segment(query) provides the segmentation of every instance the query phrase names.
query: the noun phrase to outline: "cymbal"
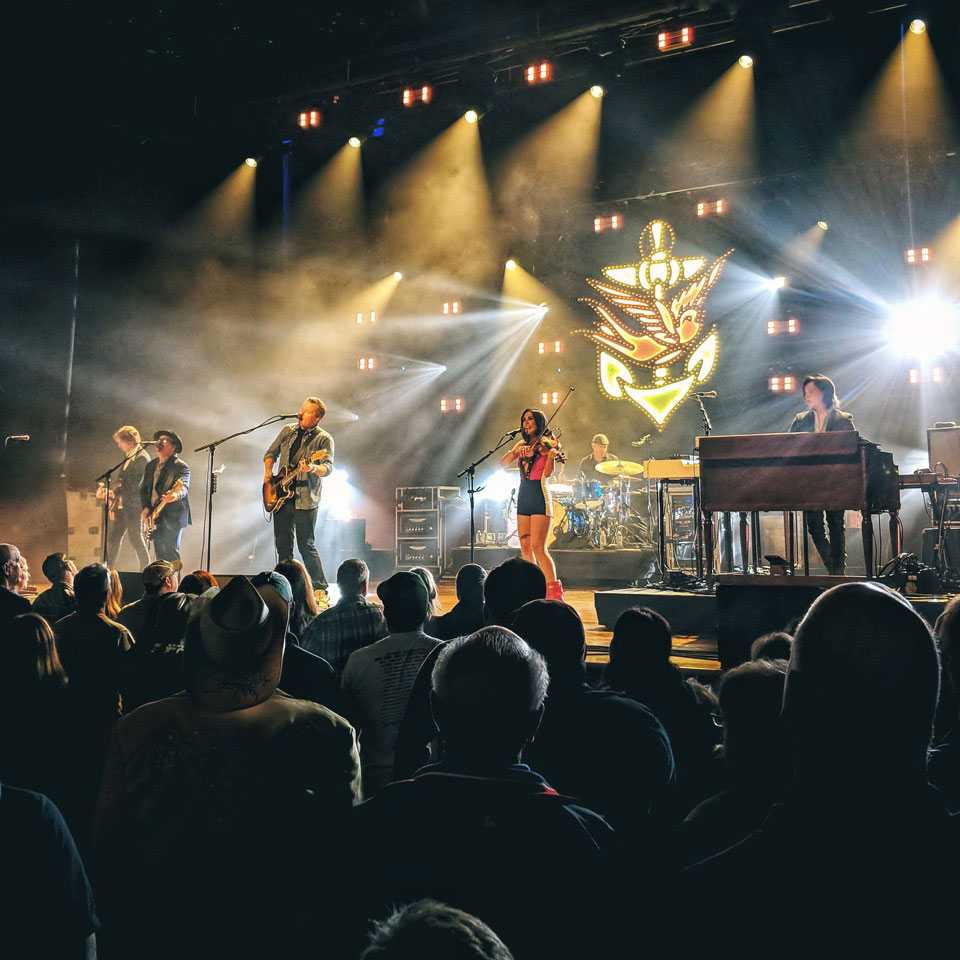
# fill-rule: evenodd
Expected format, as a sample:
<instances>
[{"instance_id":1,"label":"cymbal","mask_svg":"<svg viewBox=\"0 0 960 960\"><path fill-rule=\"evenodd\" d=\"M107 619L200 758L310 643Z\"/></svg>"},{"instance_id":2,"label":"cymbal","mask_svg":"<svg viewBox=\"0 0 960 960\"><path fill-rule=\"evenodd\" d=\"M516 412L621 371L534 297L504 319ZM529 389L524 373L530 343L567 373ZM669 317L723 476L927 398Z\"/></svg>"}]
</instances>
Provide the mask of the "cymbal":
<instances>
[{"instance_id":1,"label":"cymbal","mask_svg":"<svg viewBox=\"0 0 960 960\"><path fill-rule=\"evenodd\" d=\"M610 460L595 464L595 470L600 473L609 476L638 477L644 475L644 467L642 463L630 461L614 460Z\"/></svg>"}]
</instances>

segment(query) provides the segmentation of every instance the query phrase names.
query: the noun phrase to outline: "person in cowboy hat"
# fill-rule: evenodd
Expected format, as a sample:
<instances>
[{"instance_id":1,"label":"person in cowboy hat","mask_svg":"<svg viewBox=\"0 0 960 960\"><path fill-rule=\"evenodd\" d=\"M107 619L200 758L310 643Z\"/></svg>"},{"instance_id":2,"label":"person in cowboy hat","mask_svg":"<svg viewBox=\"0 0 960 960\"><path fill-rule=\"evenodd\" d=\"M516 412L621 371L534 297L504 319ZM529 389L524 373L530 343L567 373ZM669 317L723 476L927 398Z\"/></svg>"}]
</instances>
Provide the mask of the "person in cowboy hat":
<instances>
[{"instance_id":1,"label":"person in cowboy hat","mask_svg":"<svg viewBox=\"0 0 960 960\"><path fill-rule=\"evenodd\" d=\"M192 522L188 496L190 484L190 468L179 456L183 449L182 441L177 434L170 430L158 430L153 434L158 456L146 466L140 487L141 519L145 520L163 503L163 508L156 519L156 528L152 537L156 560L180 561L180 545L183 529Z\"/></svg>"},{"instance_id":2,"label":"person in cowboy hat","mask_svg":"<svg viewBox=\"0 0 960 960\"><path fill-rule=\"evenodd\" d=\"M99 894L106 926L112 929L121 956L167 957L189 945L191 956L285 955L281 940L301 923L293 893L306 889L307 878L295 876L297 869L317 866L307 847L321 830L328 841L361 798L359 756L355 731L343 718L320 704L294 699L277 689L283 666L289 606L281 592L238 575L212 597L198 598L187 627L184 648L185 691L135 710L117 725L104 777L97 817L96 848L101 871ZM282 878L263 876L261 867L295 848L299 853L284 864ZM309 910L319 909L311 896Z\"/></svg>"}]
</instances>

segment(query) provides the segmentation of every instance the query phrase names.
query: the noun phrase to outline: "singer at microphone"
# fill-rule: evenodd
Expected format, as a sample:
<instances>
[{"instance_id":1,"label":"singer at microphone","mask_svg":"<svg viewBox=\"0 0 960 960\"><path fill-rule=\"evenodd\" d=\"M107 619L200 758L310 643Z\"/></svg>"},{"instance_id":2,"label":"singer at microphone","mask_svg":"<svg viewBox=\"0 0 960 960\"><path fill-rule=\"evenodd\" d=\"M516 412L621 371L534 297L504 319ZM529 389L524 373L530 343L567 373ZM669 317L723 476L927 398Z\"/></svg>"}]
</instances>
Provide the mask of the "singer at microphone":
<instances>
[{"instance_id":1,"label":"singer at microphone","mask_svg":"<svg viewBox=\"0 0 960 960\"><path fill-rule=\"evenodd\" d=\"M305 398L296 416L297 424L285 424L265 452L263 462L263 479L265 486L274 482L274 465L280 473L294 468L297 472L293 495L272 512L272 519L276 550L280 561L294 559L294 540L316 591L326 593L327 581L315 542L315 532L319 511L323 479L332 472L334 460L334 438L318 424L327 411L322 400L313 396Z\"/></svg>"},{"instance_id":2,"label":"singer at microphone","mask_svg":"<svg viewBox=\"0 0 960 960\"><path fill-rule=\"evenodd\" d=\"M155 447L157 441L143 440L138 429L131 425L123 425L114 432L113 441L126 459L111 481L111 502L108 506L110 512L107 521L107 564L112 568L117 568L120 550L125 539L136 554L140 569L146 568L150 561L141 526L140 488L150 456L144 448L147 444ZM104 500L105 496L98 491L98 499Z\"/></svg>"}]
</instances>

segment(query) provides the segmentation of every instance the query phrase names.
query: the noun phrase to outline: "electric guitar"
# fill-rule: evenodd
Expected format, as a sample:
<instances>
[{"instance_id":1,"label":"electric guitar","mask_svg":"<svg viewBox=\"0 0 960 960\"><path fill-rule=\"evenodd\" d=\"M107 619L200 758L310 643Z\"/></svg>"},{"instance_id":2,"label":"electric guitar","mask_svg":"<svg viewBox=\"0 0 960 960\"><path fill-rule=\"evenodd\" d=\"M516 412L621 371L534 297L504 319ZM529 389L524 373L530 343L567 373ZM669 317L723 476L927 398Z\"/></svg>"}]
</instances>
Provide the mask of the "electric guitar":
<instances>
[{"instance_id":1,"label":"electric guitar","mask_svg":"<svg viewBox=\"0 0 960 960\"><path fill-rule=\"evenodd\" d=\"M264 509L270 514L275 513L289 500L296 495L296 481L299 475L299 465L284 467L275 475L262 484L262 499ZM329 450L320 450L309 457L308 464L315 464L329 460Z\"/></svg>"},{"instance_id":2,"label":"electric guitar","mask_svg":"<svg viewBox=\"0 0 960 960\"><path fill-rule=\"evenodd\" d=\"M178 479L174 483L147 515L141 519L141 528L144 540L148 542L152 540L157 528L157 521L163 511L169 503L174 502L178 499L184 488L182 479Z\"/></svg>"}]
</instances>

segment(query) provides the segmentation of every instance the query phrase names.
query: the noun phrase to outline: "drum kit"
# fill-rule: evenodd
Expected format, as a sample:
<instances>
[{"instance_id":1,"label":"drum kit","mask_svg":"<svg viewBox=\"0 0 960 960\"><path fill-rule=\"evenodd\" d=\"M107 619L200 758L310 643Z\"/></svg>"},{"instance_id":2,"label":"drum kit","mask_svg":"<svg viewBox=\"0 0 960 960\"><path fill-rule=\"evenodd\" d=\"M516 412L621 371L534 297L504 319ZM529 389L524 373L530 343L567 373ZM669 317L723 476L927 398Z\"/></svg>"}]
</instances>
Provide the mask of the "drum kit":
<instances>
[{"instance_id":1,"label":"drum kit","mask_svg":"<svg viewBox=\"0 0 960 960\"><path fill-rule=\"evenodd\" d=\"M594 464L597 477L579 477L573 482L548 482L553 505L550 531L547 538L547 545L571 549L613 548L647 546L651 542L648 521L650 503L642 514L634 506L634 500L640 492L639 484L644 478L644 465L638 462L615 459ZM490 529L491 513L485 510L483 528L477 535L477 544L518 547L515 490L499 509L505 532Z\"/></svg>"}]
</instances>

